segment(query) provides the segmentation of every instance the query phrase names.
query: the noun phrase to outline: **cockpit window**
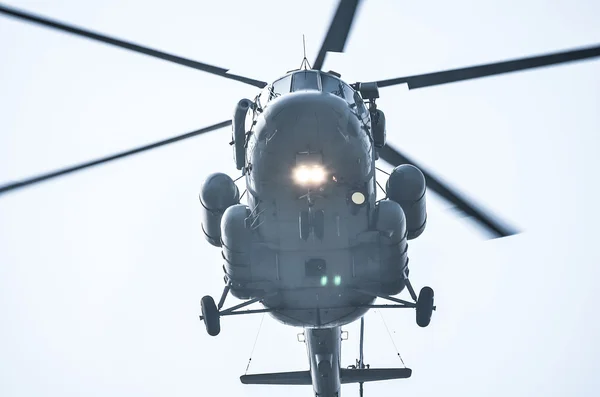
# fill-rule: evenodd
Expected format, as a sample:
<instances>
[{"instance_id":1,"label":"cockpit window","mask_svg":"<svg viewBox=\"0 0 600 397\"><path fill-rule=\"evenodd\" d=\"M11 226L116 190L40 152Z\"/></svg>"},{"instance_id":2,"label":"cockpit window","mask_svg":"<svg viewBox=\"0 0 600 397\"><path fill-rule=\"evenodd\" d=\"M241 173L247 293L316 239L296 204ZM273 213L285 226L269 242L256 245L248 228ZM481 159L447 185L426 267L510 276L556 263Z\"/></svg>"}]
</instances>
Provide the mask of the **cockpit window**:
<instances>
[{"instance_id":1,"label":"cockpit window","mask_svg":"<svg viewBox=\"0 0 600 397\"><path fill-rule=\"evenodd\" d=\"M268 102L271 94L271 88L270 86L266 86L260 93L257 97L256 101L259 108L264 108Z\"/></svg>"},{"instance_id":2,"label":"cockpit window","mask_svg":"<svg viewBox=\"0 0 600 397\"><path fill-rule=\"evenodd\" d=\"M324 93L332 94L344 99L350 107L354 109L359 116L363 117L368 115L368 111L359 93L346 83L336 77L326 73L308 70L303 70L294 72L285 76L266 87L257 98L258 106L262 107L266 106L267 102L287 93L306 90L320 90Z\"/></svg>"},{"instance_id":3,"label":"cockpit window","mask_svg":"<svg viewBox=\"0 0 600 397\"><path fill-rule=\"evenodd\" d=\"M322 92L330 93L343 98L344 97L343 92L343 88L340 80L332 76L325 74L321 74Z\"/></svg>"},{"instance_id":4,"label":"cockpit window","mask_svg":"<svg viewBox=\"0 0 600 397\"><path fill-rule=\"evenodd\" d=\"M354 93L354 99L357 106L357 111L358 115L362 117L366 115L367 111L367 109L364 102L362 98L356 90Z\"/></svg>"},{"instance_id":5,"label":"cockpit window","mask_svg":"<svg viewBox=\"0 0 600 397\"><path fill-rule=\"evenodd\" d=\"M309 90L319 90L318 83L318 76L317 72L311 71L301 71L293 74L292 87L292 91Z\"/></svg>"},{"instance_id":6,"label":"cockpit window","mask_svg":"<svg viewBox=\"0 0 600 397\"><path fill-rule=\"evenodd\" d=\"M356 103L354 97L354 90L348 85L344 83L343 84L344 96L346 100L352 107L356 106Z\"/></svg>"},{"instance_id":7,"label":"cockpit window","mask_svg":"<svg viewBox=\"0 0 600 397\"><path fill-rule=\"evenodd\" d=\"M272 84L271 94L269 100L279 96L290 92L290 87L292 76L288 75L276 81Z\"/></svg>"}]
</instances>

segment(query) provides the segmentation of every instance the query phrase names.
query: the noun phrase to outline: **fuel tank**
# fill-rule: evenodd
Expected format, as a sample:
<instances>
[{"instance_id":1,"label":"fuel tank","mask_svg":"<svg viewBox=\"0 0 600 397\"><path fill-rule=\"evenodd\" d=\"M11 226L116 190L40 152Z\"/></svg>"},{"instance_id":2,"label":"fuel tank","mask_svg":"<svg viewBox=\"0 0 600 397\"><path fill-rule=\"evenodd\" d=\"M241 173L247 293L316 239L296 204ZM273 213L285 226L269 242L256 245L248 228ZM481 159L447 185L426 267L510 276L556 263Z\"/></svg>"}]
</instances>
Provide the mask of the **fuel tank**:
<instances>
[{"instance_id":1,"label":"fuel tank","mask_svg":"<svg viewBox=\"0 0 600 397\"><path fill-rule=\"evenodd\" d=\"M202 227L206 240L214 246L221 247L221 219L226 209L239 202L239 190L233 181L228 175L221 173L213 173L206 178L202 185L199 197L202 206L201 211L201 221Z\"/></svg>"},{"instance_id":2,"label":"fuel tank","mask_svg":"<svg viewBox=\"0 0 600 397\"><path fill-rule=\"evenodd\" d=\"M408 261L408 256L407 252L408 248L407 239L408 235L406 217L403 210L399 204L392 200L382 200L377 203L374 218L374 229L379 232L378 245L379 260L380 292L389 295L395 295L401 292L406 285L406 281Z\"/></svg>"},{"instance_id":3,"label":"fuel tank","mask_svg":"<svg viewBox=\"0 0 600 397\"><path fill-rule=\"evenodd\" d=\"M264 264L259 256L253 260L256 256L253 244L255 241L250 209L245 204L237 204L228 208L223 215L221 221L221 226L222 256L225 262L224 269L228 279L231 284L231 291L233 295L239 299L247 299L251 297L252 293L247 286L253 283L253 267L255 274ZM253 262L257 264L253 266Z\"/></svg>"},{"instance_id":4,"label":"fuel tank","mask_svg":"<svg viewBox=\"0 0 600 397\"><path fill-rule=\"evenodd\" d=\"M398 203L402 208L406 217L406 223L408 231L408 239L414 239L421 235L425 228L427 215L426 212L426 183L424 175L417 167L407 164L403 164L395 168L390 175L386 185L387 196L392 200Z\"/></svg>"}]
</instances>

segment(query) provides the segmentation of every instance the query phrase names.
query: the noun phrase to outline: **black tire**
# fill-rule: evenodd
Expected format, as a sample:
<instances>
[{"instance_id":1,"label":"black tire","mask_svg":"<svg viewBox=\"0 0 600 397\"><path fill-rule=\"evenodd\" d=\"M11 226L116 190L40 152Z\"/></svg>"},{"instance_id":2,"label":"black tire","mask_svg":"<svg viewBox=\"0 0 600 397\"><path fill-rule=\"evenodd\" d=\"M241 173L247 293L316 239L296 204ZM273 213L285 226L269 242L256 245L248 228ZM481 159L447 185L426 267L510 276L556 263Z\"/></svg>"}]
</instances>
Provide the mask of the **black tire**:
<instances>
[{"instance_id":1,"label":"black tire","mask_svg":"<svg viewBox=\"0 0 600 397\"><path fill-rule=\"evenodd\" d=\"M428 287L424 287L420 291L416 306L416 321L419 327L427 327L430 323L434 305L434 292L432 288Z\"/></svg>"},{"instance_id":2,"label":"black tire","mask_svg":"<svg viewBox=\"0 0 600 397\"><path fill-rule=\"evenodd\" d=\"M299 230L300 238L304 240L307 240L309 236L311 227L310 226L310 219L308 211L301 211L299 215Z\"/></svg>"},{"instance_id":3,"label":"black tire","mask_svg":"<svg viewBox=\"0 0 600 397\"><path fill-rule=\"evenodd\" d=\"M201 301L201 308L203 319L206 329L207 333L212 336L217 336L220 332L220 315L214 300L211 296L204 296Z\"/></svg>"},{"instance_id":4,"label":"black tire","mask_svg":"<svg viewBox=\"0 0 600 397\"><path fill-rule=\"evenodd\" d=\"M313 213L313 230L315 234L316 237L321 240L323 239L324 235L325 219L323 210L318 210Z\"/></svg>"}]
</instances>

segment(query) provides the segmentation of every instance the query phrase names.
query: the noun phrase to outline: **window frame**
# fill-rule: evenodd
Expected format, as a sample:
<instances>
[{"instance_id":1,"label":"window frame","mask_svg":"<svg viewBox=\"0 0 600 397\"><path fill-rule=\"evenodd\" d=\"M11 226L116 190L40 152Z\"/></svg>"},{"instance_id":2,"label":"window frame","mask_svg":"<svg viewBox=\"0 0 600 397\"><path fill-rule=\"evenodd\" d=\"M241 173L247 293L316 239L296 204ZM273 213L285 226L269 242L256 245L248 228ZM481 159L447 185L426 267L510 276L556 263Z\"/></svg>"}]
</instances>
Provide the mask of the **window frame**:
<instances>
[{"instance_id":1,"label":"window frame","mask_svg":"<svg viewBox=\"0 0 600 397\"><path fill-rule=\"evenodd\" d=\"M292 83L292 74L288 74L274 81L269 87L270 87L269 92L270 92L269 97L269 101L273 100L274 98L293 92L291 91ZM274 91L275 87L275 84L280 82L285 79L289 79L289 84L288 91L282 94L283 93L278 93Z\"/></svg>"},{"instance_id":2,"label":"window frame","mask_svg":"<svg viewBox=\"0 0 600 397\"><path fill-rule=\"evenodd\" d=\"M299 74L302 73L309 73L313 74L317 76L316 80L317 86L316 91L322 92L321 75L322 74L318 71L306 70L300 70L302 71L297 71L291 74L292 78L290 86L290 93L303 91L310 90L314 90L313 88L309 89L303 88L305 89L295 90L293 89L294 85L294 77Z\"/></svg>"},{"instance_id":3,"label":"window frame","mask_svg":"<svg viewBox=\"0 0 600 397\"><path fill-rule=\"evenodd\" d=\"M345 96L344 92L343 81L339 78L336 76L331 75L323 72L319 73L321 77L321 92L333 95L340 98L345 100ZM340 95L337 95L336 93L328 91L324 91L323 86L323 76L324 76L337 82L338 83L339 89L341 89Z\"/></svg>"}]
</instances>

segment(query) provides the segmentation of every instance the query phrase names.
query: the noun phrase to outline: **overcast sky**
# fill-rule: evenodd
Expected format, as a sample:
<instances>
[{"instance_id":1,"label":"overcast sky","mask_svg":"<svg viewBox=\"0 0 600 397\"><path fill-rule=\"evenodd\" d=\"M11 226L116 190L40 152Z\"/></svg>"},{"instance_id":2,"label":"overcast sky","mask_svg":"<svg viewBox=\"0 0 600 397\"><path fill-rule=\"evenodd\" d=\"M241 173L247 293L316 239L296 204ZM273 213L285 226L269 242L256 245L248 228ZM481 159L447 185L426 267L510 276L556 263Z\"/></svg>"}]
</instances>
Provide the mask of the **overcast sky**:
<instances>
[{"instance_id":1,"label":"overcast sky","mask_svg":"<svg viewBox=\"0 0 600 397\"><path fill-rule=\"evenodd\" d=\"M417 289L428 284L435 289L438 308L428 329L417 328L412 310L367 313L366 362L373 366L400 366L392 340L413 372L412 379L365 385L369 396L597 396L600 392L600 321L597 317L600 253L598 249L600 144L600 61L593 61L412 91L399 87L381 89L379 105L387 114L389 140L449 182L523 231L519 236L487 241L479 230L432 194L428 198L428 228L409 248L412 281ZM262 315L224 318L218 338L208 337L198 317L202 295L219 296L222 288L221 252L204 241L200 225L199 185L209 173L220 171L236 175L229 143L230 131L225 129L203 137L0 197L0 396L263 396L268 395L311 396L311 387L243 386L237 377L244 373ZM0 181L8 181L197 129L230 118L237 100L257 94L253 87L0 16ZM547 0L418 2L399 0L371 0L363 3L344 55L328 56L325 67L340 72L349 82L390 78L600 43L600 2ZM337 1L174 1L106 0L100 2L22 0L9 4L196 60L232 69L234 73L269 81L301 64L303 33L311 61L315 57ZM294 335L302 330L283 326L266 315L249 373L308 369L305 348ZM358 327L353 323L341 357L345 365L353 364L358 350ZM343 395L357 395L357 385L346 385ZM381 314L393 335L390 341Z\"/></svg>"}]
</instances>

